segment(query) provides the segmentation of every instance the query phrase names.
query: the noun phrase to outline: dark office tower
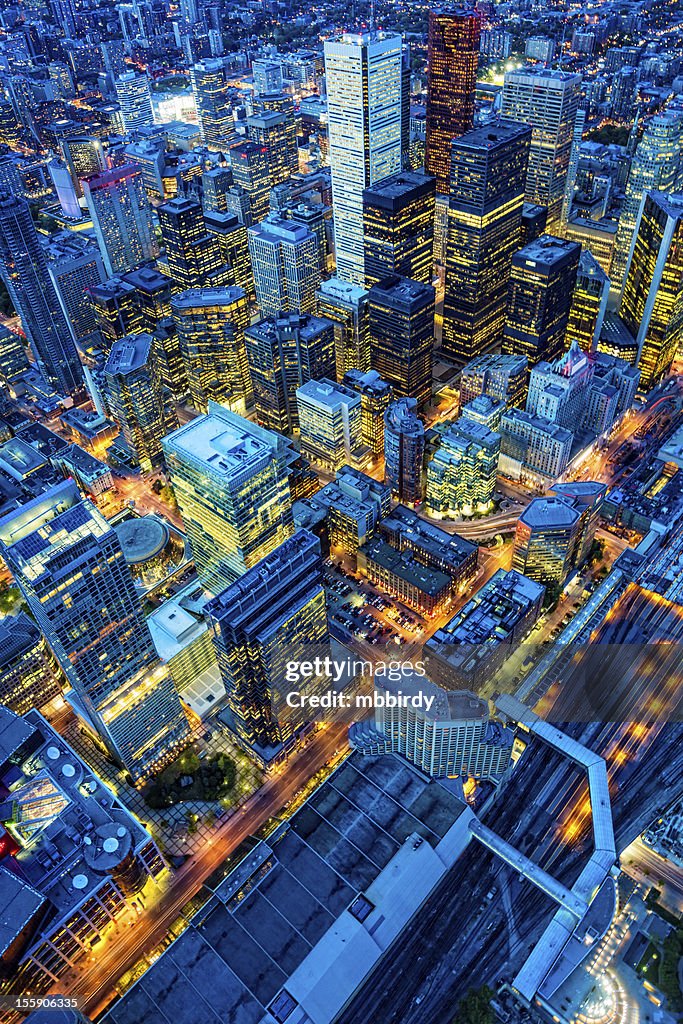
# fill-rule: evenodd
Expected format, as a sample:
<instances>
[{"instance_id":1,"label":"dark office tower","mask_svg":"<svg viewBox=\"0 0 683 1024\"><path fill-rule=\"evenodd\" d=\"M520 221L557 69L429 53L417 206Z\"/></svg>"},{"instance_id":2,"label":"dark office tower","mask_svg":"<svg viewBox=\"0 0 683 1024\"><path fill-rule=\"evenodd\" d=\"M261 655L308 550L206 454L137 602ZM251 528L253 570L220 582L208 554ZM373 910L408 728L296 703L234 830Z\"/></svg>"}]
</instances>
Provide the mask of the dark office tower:
<instances>
[{"instance_id":1,"label":"dark office tower","mask_svg":"<svg viewBox=\"0 0 683 1024\"><path fill-rule=\"evenodd\" d=\"M254 278L249 254L247 228L235 215L218 211L205 213L205 223L208 231L216 237L222 260L225 266L227 283L242 288L249 299L255 295Z\"/></svg>"},{"instance_id":2,"label":"dark office tower","mask_svg":"<svg viewBox=\"0 0 683 1024\"><path fill-rule=\"evenodd\" d=\"M445 7L429 11L428 48L428 96L426 114L426 145L425 170L436 178L437 193L448 194L451 163L451 141L473 127L476 78L479 56L480 18L473 10L468 8Z\"/></svg>"},{"instance_id":3,"label":"dark office tower","mask_svg":"<svg viewBox=\"0 0 683 1024\"><path fill-rule=\"evenodd\" d=\"M39 241L28 203L25 199L2 192L0 196L0 273L41 369L49 383L60 393L67 395L80 391L83 385L83 372L68 324L49 273L46 257Z\"/></svg>"},{"instance_id":4,"label":"dark office tower","mask_svg":"<svg viewBox=\"0 0 683 1024\"><path fill-rule=\"evenodd\" d=\"M82 498L75 483L68 479L0 520L0 549L34 617L46 637L73 690L81 713L99 733L108 748L137 781L164 765L189 738L188 722L169 673L160 665L118 534L93 504Z\"/></svg>"},{"instance_id":5,"label":"dark office tower","mask_svg":"<svg viewBox=\"0 0 683 1024\"><path fill-rule=\"evenodd\" d=\"M236 185L243 187L249 197L251 212L252 223L257 223L269 213L269 196L271 185L267 147L253 142L245 142L230 148L230 155L233 178Z\"/></svg>"},{"instance_id":6,"label":"dark office tower","mask_svg":"<svg viewBox=\"0 0 683 1024\"><path fill-rule=\"evenodd\" d=\"M541 360L553 362L562 356L581 249L579 244L544 235L516 252L513 257L508 296L508 308L503 341L503 352L507 354L526 355L530 370Z\"/></svg>"},{"instance_id":7,"label":"dark office tower","mask_svg":"<svg viewBox=\"0 0 683 1024\"><path fill-rule=\"evenodd\" d=\"M165 266L170 277L182 288L201 288L224 283L226 275L217 237L207 230L201 205L198 201L180 197L176 197L159 206L157 210L165 253Z\"/></svg>"},{"instance_id":8,"label":"dark office tower","mask_svg":"<svg viewBox=\"0 0 683 1024\"><path fill-rule=\"evenodd\" d=\"M107 273L111 276L131 270L143 263L151 261L158 253L153 231L151 210L144 186L140 167L136 164L125 165L84 178L82 183L87 205L92 219L95 235Z\"/></svg>"},{"instance_id":9,"label":"dark office tower","mask_svg":"<svg viewBox=\"0 0 683 1024\"><path fill-rule=\"evenodd\" d=\"M411 94L411 57L410 44L403 42L402 47L401 88L401 167L405 170L410 170L410 116Z\"/></svg>"},{"instance_id":10,"label":"dark office tower","mask_svg":"<svg viewBox=\"0 0 683 1024\"><path fill-rule=\"evenodd\" d=\"M252 402L252 391L245 348L244 332L249 323L248 301L241 288L227 286L218 288L191 289L172 297L172 308L181 348L185 359L191 405L200 412L205 412L212 399L241 415Z\"/></svg>"},{"instance_id":11,"label":"dark office tower","mask_svg":"<svg viewBox=\"0 0 683 1024\"><path fill-rule=\"evenodd\" d=\"M635 229L635 240L626 269L625 282L619 314L638 345L638 366L641 372L640 389L648 390L655 386L669 370L683 338L683 193L667 195L661 192L649 192L642 204Z\"/></svg>"},{"instance_id":12,"label":"dark office tower","mask_svg":"<svg viewBox=\"0 0 683 1024\"><path fill-rule=\"evenodd\" d=\"M475 129L454 140L452 146L451 177L442 342L444 353L452 359L466 362L488 349L498 346L502 338L512 257L518 247L531 129L512 121L502 120L485 127Z\"/></svg>"},{"instance_id":13,"label":"dark office tower","mask_svg":"<svg viewBox=\"0 0 683 1024\"><path fill-rule=\"evenodd\" d=\"M266 764L294 741L304 722L302 711L286 708L286 694L293 688L286 678L286 662L308 661L317 656L324 657L329 641L323 580L323 565L318 538L301 528L235 582L207 604L205 611L211 627L222 679L226 689L234 729L240 741ZM315 691L315 678L307 681Z\"/></svg>"},{"instance_id":14,"label":"dark office tower","mask_svg":"<svg viewBox=\"0 0 683 1024\"><path fill-rule=\"evenodd\" d=\"M298 428L296 389L309 381L335 376L334 323L324 318L291 312L267 317L248 327L245 332L245 341L258 422L264 426L282 433L290 433Z\"/></svg>"},{"instance_id":15,"label":"dark office tower","mask_svg":"<svg viewBox=\"0 0 683 1024\"><path fill-rule=\"evenodd\" d=\"M568 342L576 340L583 351L594 351L597 346L605 316L610 288L610 281L595 257L587 250L583 250L580 255L579 266L571 306L566 337Z\"/></svg>"},{"instance_id":16,"label":"dark office tower","mask_svg":"<svg viewBox=\"0 0 683 1024\"><path fill-rule=\"evenodd\" d=\"M413 504L421 501L424 495L423 474L425 443L425 430L423 422L416 413L417 402L410 398L402 398L391 403L385 413L384 428L385 481L399 502Z\"/></svg>"},{"instance_id":17,"label":"dark office tower","mask_svg":"<svg viewBox=\"0 0 683 1024\"><path fill-rule=\"evenodd\" d=\"M317 236L318 243L319 263L321 274L327 270L327 239L324 212L326 208L323 204L311 202L301 202L287 210L287 218L302 225Z\"/></svg>"},{"instance_id":18,"label":"dark office tower","mask_svg":"<svg viewBox=\"0 0 683 1024\"><path fill-rule=\"evenodd\" d=\"M433 267L433 248L436 181L433 177L416 172L402 171L383 180L363 191L363 216L366 288L370 287L386 277L395 274L428 284L431 283Z\"/></svg>"},{"instance_id":19,"label":"dark office tower","mask_svg":"<svg viewBox=\"0 0 683 1024\"><path fill-rule=\"evenodd\" d=\"M135 290L133 301L139 312L141 319L140 330L145 331L154 331L161 322L171 317L171 304L172 282L170 278L153 267L142 267L125 275L123 279L124 283L132 286Z\"/></svg>"},{"instance_id":20,"label":"dark office tower","mask_svg":"<svg viewBox=\"0 0 683 1024\"><path fill-rule=\"evenodd\" d=\"M233 183L232 171L228 168L219 166L206 171L202 175L202 204L205 212L214 211L227 212L227 194Z\"/></svg>"},{"instance_id":21,"label":"dark office tower","mask_svg":"<svg viewBox=\"0 0 683 1024\"><path fill-rule=\"evenodd\" d=\"M520 248L533 241L545 233L547 218L547 208L533 203L524 202L522 210L520 242Z\"/></svg>"},{"instance_id":22,"label":"dark office tower","mask_svg":"<svg viewBox=\"0 0 683 1024\"><path fill-rule=\"evenodd\" d=\"M101 284L92 286L88 293L94 314L95 324L100 333L105 351L109 352L113 343L118 339L143 329L143 320L136 298L136 291L134 286L121 278L113 277Z\"/></svg>"},{"instance_id":23,"label":"dark office tower","mask_svg":"<svg viewBox=\"0 0 683 1024\"><path fill-rule=\"evenodd\" d=\"M291 165L287 124L287 118L285 114L274 111L265 111L247 118L247 133L249 140L266 148L271 187L284 181L297 169Z\"/></svg>"},{"instance_id":24,"label":"dark office tower","mask_svg":"<svg viewBox=\"0 0 683 1024\"><path fill-rule=\"evenodd\" d=\"M432 349L434 337L434 318L435 292L433 286L396 276L385 278L369 290L369 305L371 366L392 386L395 397L414 397L420 407L428 404L431 398L432 370Z\"/></svg>"},{"instance_id":25,"label":"dark office tower","mask_svg":"<svg viewBox=\"0 0 683 1024\"><path fill-rule=\"evenodd\" d=\"M148 333L140 333L117 340L112 347L104 371L103 391L109 415L119 425L121 446L125 449L132 464L147 472L162 461L161 439L166 433L161 369L155 351L154 338Z\"/></svg>"}]
</instances>

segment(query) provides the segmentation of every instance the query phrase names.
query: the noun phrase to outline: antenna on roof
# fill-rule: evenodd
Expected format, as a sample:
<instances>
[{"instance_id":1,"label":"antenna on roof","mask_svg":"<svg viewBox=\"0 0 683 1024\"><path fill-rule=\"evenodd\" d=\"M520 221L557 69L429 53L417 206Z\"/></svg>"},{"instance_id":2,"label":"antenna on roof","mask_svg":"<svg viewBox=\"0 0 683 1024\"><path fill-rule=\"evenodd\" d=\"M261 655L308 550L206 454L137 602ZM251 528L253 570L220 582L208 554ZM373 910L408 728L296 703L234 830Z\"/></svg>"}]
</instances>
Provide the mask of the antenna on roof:
<instances>
[{"instance_id":1,"label":"antenna on roof","mask_svg":"<svg viewBox=\"0 0 683 1024\"><path fill-rule=\"evenodd\" d=\"M371 0L370 24L370 29L374 31L375 25L375 0Z\"/></svg>"}]
</instances>

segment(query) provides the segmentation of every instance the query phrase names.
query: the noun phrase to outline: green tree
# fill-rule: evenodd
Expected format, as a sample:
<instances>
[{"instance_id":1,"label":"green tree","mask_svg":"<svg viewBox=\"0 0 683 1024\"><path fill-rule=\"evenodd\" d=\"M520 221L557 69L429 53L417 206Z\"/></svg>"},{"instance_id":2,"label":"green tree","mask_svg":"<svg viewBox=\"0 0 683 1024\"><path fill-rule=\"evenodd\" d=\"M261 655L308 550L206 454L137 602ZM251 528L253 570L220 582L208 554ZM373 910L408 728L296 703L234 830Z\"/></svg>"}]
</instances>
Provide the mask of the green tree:
<instances>
[{"instance_id":1,"label":"green tree","mask_svg":"<svg viewBox=\"0 0 683 1024\"><path fill-rule=\"evenodd\" d=\"M494 994L488 986L483 986L478 989L471 989L458 1005L452 1024L495 1024L495 1014L490 1004Z\"/></svg>"}]
</instances>

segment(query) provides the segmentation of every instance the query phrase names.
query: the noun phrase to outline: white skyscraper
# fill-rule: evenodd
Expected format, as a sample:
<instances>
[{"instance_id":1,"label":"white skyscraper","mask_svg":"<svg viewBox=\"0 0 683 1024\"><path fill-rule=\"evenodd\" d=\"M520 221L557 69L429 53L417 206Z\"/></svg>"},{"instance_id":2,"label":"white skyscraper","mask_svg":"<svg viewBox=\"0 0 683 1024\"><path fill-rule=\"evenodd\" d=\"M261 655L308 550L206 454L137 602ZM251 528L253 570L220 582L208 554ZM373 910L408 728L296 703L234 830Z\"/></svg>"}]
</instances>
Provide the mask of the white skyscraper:
<instances>
[{"instance_id":1,"label":"white skyscraper","mask_svg":"<svg viewBox=\"0 0 683 1024\"><path fill-rule=\"evenodd\" d=\"M546 206L548 210L546 230L550 234L556 233L560 225L581 88L581 75L544 68L525 68L505 73L501 114L514 120L530 124L532 128L532 136L527 175L525 200Z\"/></svg>"},{"instance_id":2,"label":"white skyscraper","mask_svg":"<svg viewBox=\"0 0 683 1024\"><path fill-rule=\"evenodd\" d=\"M120 105L124 129L128 132L152 125L154 121L151 102L149 85L146 75L128 72L116 79L116 89L118 101Z\"/></svg>"},{"instance_id":3,"label":"white skyscraper","mask_svg":"<svg viewBox=\"0 0 683 1024\"><path fill-rule=\"evenodd\" d=\"M337 270L339 278L364 287L363 189L401 170L401 89L402 41L400 35L374 31L362 34L346 34L324 45L328 108L328 123Z\"/></svg>"}]
</instances>

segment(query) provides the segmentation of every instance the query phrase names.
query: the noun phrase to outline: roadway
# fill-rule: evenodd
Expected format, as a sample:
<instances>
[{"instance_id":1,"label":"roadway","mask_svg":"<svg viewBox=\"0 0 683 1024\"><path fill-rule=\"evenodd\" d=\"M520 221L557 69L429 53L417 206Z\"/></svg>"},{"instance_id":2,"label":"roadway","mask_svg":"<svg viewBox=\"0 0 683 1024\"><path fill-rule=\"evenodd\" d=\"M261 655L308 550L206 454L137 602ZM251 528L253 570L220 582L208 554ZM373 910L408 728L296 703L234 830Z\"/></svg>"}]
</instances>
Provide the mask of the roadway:
<instances>
[{"instance_id":1,"label":"roadway","mask_svg":"<svg viewBox=\"0 0 683 1024\"><path fill-rule=\"evenodd\" d=\"M624 850L621 857L621 866L632 877L648 885L653 885L662 891L660 901L679 914L683 912L683 868L658 854L639 837Z\"/></svg>"},{"instance_id":2,"label":"roadway","mask_svg":"<svg viewBox=\"0 0 683 1024\"><path fill-rule=\"evenodd\" d=\"M319 730L302 750L292 757L281 771L269 778L259 790L215 832L209 842L172 874L170 886L164 890L156 901L148 903L132 926L113 931L96 949L91 957L73 977L65 976L50 990L54 994L67 990L79 994L82 1010L93 1018L102 1012L115 996L115 987L118 979L162 942L185 904L198 893L205 881L247 837L255 832L290 801L312 776L332 758L336 751L347 746L345 726L331 725Z\"/></svg>"}]
</instances>

